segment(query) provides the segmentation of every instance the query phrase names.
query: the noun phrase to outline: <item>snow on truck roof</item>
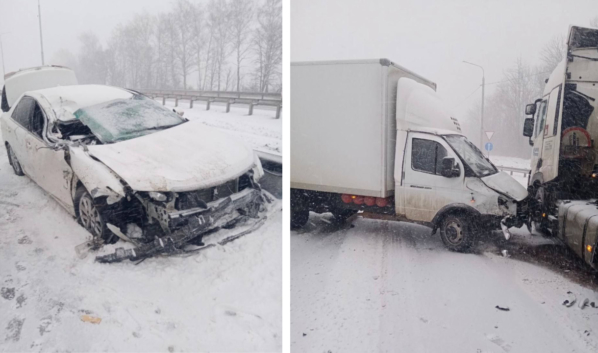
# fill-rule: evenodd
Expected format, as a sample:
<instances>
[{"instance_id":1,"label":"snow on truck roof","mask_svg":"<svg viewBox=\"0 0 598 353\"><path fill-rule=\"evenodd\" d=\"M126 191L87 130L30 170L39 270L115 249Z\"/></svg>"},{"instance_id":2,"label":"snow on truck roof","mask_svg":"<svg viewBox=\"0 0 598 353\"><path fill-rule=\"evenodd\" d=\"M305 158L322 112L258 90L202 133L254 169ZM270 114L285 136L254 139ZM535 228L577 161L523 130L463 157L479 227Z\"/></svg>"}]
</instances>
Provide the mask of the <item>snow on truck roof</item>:
<instances>
[{"instance_id":1,"label":"snow on truck roof","mask_svg":"<svg viewBox=\"0 0 598 353\"><path fill-rule=\"evenodd\" d=\"M404 67L399 65L392 61L386 58L381 58L377 59L370 59L348 60L339 60L317 61L306 61L292 62L291 65L294 66L322 65L350 64L378 64L382 66L391 66L408 73L421 79L432 85L436 89L437 85L430 80Z\"/></svg>"},{"instance_id":2,"label":"snow on truck roof","mask_svg":"<svg viewBox=\"0 0 598 353\"><path fill-rule=\"evenodd\" d=\"M397 119L397 129L405 131L411 130L429 132L442 135L449 134L457 134L462 135L461 127L458 121L433 89L409 78L403 77L398 80L396 113Z\"/></svg>"},{"instance_id":3,"label":"snow on truck roof","mask_svg":"<svg viewBox=\"0 0 598 353\"><path fill-rule=\"evenodd\" d=\"M93 85L83 85L63 86L48 88L29 92L26 94L36 98L44 98L52 107L56 115L56 119L64 122L76 119L74 114L77 110L109 101L117 99L128 99L132 98L134 94L127 90L115 87L103 85Z\"/></svg>"}]
</instances>

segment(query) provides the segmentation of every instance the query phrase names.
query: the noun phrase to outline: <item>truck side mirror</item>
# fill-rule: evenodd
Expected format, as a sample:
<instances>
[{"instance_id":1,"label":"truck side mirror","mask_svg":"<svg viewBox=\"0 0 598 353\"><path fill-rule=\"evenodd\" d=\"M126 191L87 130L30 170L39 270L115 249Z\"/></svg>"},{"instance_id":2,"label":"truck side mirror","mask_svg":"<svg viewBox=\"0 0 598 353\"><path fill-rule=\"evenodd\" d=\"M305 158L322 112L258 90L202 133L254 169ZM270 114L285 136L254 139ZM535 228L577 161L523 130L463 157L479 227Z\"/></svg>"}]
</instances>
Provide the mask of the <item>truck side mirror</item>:
<instances>
[{"instance_id":1,"label":"truck side mirror","mask_svg":"<svg viewBox=\"0 0 598 353\"><path fill-rule=\"evenodd\" d=\"M455 159L451 157L443 157L442 162L441 175L448 178L456 177L460 175L460 171L459 167L455 165Z\"/></svg>"},{"instance_id":2,"label":"truck side mirror","mask_svg":"<svg viewBox=\"0 0 598 353\"><path fill-rule=\"evenodd\" d=\"M525 114L528 115L534 115L536 111L536 104L534 103L530 104L527 104L525 110Z\"/></svg>"},{"instance_id":3,"label":"truck side mirror","mask_svg":"<svg viewBox=\"0 0 598 353\"><path fill-rule=\"evenodd\" d=\"M523 136L530 137L533 135L534 125L534 119L532 118L526 118L524 122L523 135Z\"/></svg>"}]
</instances>

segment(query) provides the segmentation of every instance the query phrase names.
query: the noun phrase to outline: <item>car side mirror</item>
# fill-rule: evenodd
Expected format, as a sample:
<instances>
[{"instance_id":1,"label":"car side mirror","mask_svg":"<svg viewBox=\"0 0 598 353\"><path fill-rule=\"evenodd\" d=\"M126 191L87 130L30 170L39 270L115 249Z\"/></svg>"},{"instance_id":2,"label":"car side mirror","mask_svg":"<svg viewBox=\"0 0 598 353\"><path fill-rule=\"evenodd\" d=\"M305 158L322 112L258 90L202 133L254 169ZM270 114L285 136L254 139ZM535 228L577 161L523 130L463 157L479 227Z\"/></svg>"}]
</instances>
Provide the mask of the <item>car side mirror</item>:
<instances>
[{"instance_id":1,"label":"car side mirror","mask_svg":"<svg viewBox=\"0 0 598 353\"><path fill-rule=\"evenodd\" d=\"M180 116L183 117L184 113L184 111L179 109L173 108L173 112L174 112Z\"/></svg>"},{"instance_id":2,"label":"car side mirror","mask_svg":"<svg viewBox=\"0 0 598 353\"><path fill-rule=\"evenodd\" d=\"M455 159L451 157L444 157L442 161L441 174L443 176L449 178L456 177L460 175L460 171L459 166L455 164Z\"/></svg>"},{"instance_id":3,"label":"car side mirror","mask_svg":"<svg viewBox=\"0 0 598 353\"><path fill-rule=\"evenodd\" d=\"M534 119L532 118L526 118L524 122L523 132L523 136L530 137L533 135L534 125Z\"/></svg>"},{"instance_id":4,"label":"car side mirror","mask_svg":"<svg viewBox=\"0 0 598 353\"><path fill-rule=\"evenodd\" d=\"M528 115L534 115L536 111L536 104L534 103L530 104L527 104L525 110L525 114Z\"/></svg>"}]
</instances>

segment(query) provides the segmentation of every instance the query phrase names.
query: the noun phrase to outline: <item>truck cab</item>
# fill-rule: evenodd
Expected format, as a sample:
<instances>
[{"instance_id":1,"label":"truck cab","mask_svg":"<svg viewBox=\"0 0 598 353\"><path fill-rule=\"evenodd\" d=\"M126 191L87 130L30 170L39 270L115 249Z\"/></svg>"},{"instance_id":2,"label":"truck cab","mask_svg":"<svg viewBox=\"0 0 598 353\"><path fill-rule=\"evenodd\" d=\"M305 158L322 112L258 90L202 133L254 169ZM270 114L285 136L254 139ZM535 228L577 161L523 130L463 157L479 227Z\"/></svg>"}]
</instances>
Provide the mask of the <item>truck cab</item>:
<instances>
[{"instance_id":1,"label":"truck cab","mask_svg":"<svg viewBox=\"0 0 598 353\"><path fill-rule=\"evenodd\" d=\"M523 135L529 138L532 151L528 189L530 195L527 219L528 227L533 223L543 234L555 237L568 246L588 264L598 269L598 257L595 252L598 245L598 201L598 147L596 143L598 137L598 29L571 26L568 32L566 58L556 67L547 80L542 97L526 106L525 112L528 117L525 121Z\"/></svg>"},{"instance_id":2,"label":"truck cab","mask_svg":"<svg viewBox=\"0 0 598 353\"><path fill-rule=\"evenodd\" d=\"M467 251L473 244L476 236L481 230L505 229L522 223L518 214L518 203L527 198L527 191L523 186L506 174L499 171L463 134L458 120L451 114L435 91L436 85L388 61L381 61L382 65L369 62L342 62L302 63L292 70L293 84L292 120L291 225L297 229L307 222L310 212L331 212L339 223L358 211L388 215L397 220L412 222L430 226L433 234L439 229L442 240L450 250Z\"/></svg>"}]
</instances>

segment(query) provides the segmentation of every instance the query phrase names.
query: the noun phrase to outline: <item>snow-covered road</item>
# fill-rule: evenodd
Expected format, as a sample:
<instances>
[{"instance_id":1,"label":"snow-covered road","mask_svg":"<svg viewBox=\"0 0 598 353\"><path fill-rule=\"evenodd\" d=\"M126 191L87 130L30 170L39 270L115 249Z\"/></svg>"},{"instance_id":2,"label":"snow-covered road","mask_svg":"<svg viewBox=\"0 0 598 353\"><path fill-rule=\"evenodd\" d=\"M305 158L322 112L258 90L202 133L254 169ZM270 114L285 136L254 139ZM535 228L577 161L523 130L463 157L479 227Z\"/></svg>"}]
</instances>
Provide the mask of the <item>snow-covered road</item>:
<instances>
[{"instance_id":1,"label":"snow-covered road","mask_svg":"<svg viewBox=\"0 0 598 353\"><path fill-rule=\"evenodd\" d=\"M331 224L331 214L320 215L312 213L308 225L302 230L291 233L291 307L291 339L293 352L580 352L598 352L598 309L562 306L569 290L580 300L586 299L598 303L596 283L584 287L542 265L546 254L552 254L557 271L562 267L571 278L579 277L581 282L588 283L594 278L563 248L523 230L516 230L514 239L507 245L500 238L500 233L485 238L473 255L446 251L438 235L430 236L430 228L411 224L360 218L340 228ZM508 248L515 258L499 256L501 248ZM508 307L510 311L500 311L495 306Z\"/></svg>"},{"instance_id":2,"label":"snow-covered road","mask_svg":"<svg viewBox=\"0 0 598 353\"><path fill-rule=\"evenodd\" d=\"M281 243L282 217L280 200L273 203L266 223L256 231L222 247L211 248L188 257L151 258L138 265L129 262L107 265L95 263L93 255L83 259L76 257L75 248L90 236L71 216L28 177L17 177L9 166L3 141L0 150L0 352L136 351L155 352L200 351L280 351L282 343L282 255ZM235 235L239 230L224 231ZM98 323L83 321L90 320L102 320ZM236 119L231 113L227 118Z\"/></svg>"}]
</instances>

